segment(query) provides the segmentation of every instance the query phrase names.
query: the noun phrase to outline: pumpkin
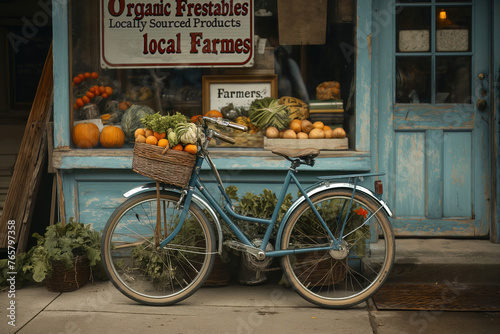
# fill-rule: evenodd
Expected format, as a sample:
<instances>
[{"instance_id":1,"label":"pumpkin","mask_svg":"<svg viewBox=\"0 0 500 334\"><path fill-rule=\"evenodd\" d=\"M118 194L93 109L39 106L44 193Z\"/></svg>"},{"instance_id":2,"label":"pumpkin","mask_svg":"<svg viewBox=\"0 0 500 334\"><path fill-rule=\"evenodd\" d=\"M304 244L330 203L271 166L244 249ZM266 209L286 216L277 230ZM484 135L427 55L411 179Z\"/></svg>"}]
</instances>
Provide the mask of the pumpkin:
<instances>
[{"instance_id":1,"label":"pumpkin","mask_svg":"<svg viewBox=\"0 0 500 334\"><path fill-rule=\"evenodd\" d=\"M324 82L318 85L316 89L316 99L321 100L339 100L340 98L340 86L339 82L334 81L330 81L328 82Z\"/></svg>"},{"instance_id":2,"label":"pumpkin","mask_svg":"<svg viewBox=\"0 0 500 334\"><path fill-rule=\"evenodd\" d=\"M101 146L108 148L117 148L122 147L125 141L125 137L124 133L119 127L113 126L109 125L111 126L105 126L102 130L100 136L100 140Z\"/></svg>"},{"instance_id":3,"label":"pumpkin","mask_svg":"<svg viewBox=\"0 0 500 334\"><path fill-rule=\"evenodd\" d=\"M79 148L91 148L96 146L99 142L99 129L96 124L92 123L79 123L73 127L72 135L73 143Z\"/></svg>"},{"instance_id":4,"label":"pumpkin","mask_svg":"<svg viewBox=\"0 0 500 334\"><path fill-rule=\"evenodd\" d=\"M220 111L216 110L211 110L209 111L203 115L209 117L222 118L223 116L223 115Z\"/></svg>"},{"instance_id":5,"label":"pumpkin","mask_svg":"<svg viewBox=\"0 0 500 334\"><path fill-rule=\"evenodd\" d=\"M247 126L249 135L250 134L256 134L259 130L256 126L252 124L249 118L245 116L241 116L236 118L235 122L242 125ZM241 132L243 131L237 130L234 131L237 132Z\"/></svg>"},{"instance_id":6,"label":"pumpkin","mask_svg":"<svg viewBox=\"0 0 500 334\"><path fill-rule=\"evenodd\" d=\"M288 96L284 96L279 99L279 104L285 104L289 106L289 107L290 112L289 112L291 120L296 119L303 120L308 118L309 116L309 112L307 103L297 98Z\"/></svg>"}]
</instances>

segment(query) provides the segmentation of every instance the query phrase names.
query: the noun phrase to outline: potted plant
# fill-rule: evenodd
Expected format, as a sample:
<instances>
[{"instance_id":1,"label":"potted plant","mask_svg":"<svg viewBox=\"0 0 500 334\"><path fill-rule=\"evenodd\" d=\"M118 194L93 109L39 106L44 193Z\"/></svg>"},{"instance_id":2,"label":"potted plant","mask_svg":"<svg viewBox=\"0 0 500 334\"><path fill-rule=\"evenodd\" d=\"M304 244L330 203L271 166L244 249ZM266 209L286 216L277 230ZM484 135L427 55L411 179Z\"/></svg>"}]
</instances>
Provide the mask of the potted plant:
<instances>
[{"instance_id":1,"label":"potted plant","mask_svg":"<svg viewBox=\"0 0 500 334\"><path fill-rule=\"evenodd\" d=\"M64 226L61 222L48 227L47 226L46 233L42 236L37 233L33 235L37 240L37 245L32 248L32 255L22 269L26 272L31 271L33 275L33 280L37 282L45 282L49 291L60 292L73 291L85 285L89 280L91 272L91 267L96 265L100 259L100 234L88 225L72 221Z\"/></svg>"}]
</instances>

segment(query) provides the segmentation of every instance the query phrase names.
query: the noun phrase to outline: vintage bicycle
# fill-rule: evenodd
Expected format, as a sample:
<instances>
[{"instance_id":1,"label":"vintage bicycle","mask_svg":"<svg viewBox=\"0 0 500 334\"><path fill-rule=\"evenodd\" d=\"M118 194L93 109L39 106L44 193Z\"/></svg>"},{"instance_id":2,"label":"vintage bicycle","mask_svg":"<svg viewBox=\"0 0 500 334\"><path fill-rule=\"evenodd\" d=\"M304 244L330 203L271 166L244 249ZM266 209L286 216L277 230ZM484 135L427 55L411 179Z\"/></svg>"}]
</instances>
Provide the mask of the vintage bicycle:
<instances>
[{"instance_id":1,"label":"vintage bicycle","mask_svg":"<svg viewBox=\"0 0 500 334\"><path fill-rule=\"evenodd\" d=\"M186 299L201 287L211 271L216 255L221 253L223 244L243 252L256 263L279 257L282 271L293 289L301 296L312 303L324 308L348 308L367 300L383 285L391 270L395 255L395 241L389 218L393 214L380 195L359 184L364 178L384 175L379 173L319 176L316 183L306 187L301 184L297 175L302 165L313 167L320 152L315 148L297 150L278 148L271 152L291 162L278 197L278 202L270 219L244 216L238 213L227 193L209 153L209 142L214 139L235 143L234 139L218 131L222 126L245 131L246 127L221 118L204 117L200 120L199 128L204 134L197 144L199 148L193 164L188 167L189 173L186 186L157 183L151 183L132 189L123 195L127 198L110 216L103 232L101 252L105 270L115 287L126 296L137 302L150 305L170 305ZM204 162L208 163L221 195L218 201L207 189L200 177L200 169ZM278 222L278 213L292 181L301 193ZM259 240L244 234L239 224L249 222L267 225L265 234ZM223 240L221 224L227 224L237 240Z\"/></svg>"}]
</instances>

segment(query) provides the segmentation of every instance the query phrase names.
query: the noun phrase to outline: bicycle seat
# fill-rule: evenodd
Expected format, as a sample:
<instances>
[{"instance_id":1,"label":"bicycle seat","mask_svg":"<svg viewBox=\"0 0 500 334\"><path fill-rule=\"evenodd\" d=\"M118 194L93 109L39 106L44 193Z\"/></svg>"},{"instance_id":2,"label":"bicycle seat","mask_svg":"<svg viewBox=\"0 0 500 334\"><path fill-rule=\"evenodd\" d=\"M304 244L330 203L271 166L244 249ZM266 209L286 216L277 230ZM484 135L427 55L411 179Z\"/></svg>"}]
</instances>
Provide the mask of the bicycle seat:
<instances>
[{"instance_id":1,"label":"bicycle seat","mask_svg":"<svg viewBox=\"0 0 500 334\"><path fill-rule=\"evenodd\" d=\"M314 148L296 149L276 148L271 151L271 152L278 155L282 156L286 158L300 158L302 159L313 158L319 155L320 151Z\"/></svg>"}]
</instances>

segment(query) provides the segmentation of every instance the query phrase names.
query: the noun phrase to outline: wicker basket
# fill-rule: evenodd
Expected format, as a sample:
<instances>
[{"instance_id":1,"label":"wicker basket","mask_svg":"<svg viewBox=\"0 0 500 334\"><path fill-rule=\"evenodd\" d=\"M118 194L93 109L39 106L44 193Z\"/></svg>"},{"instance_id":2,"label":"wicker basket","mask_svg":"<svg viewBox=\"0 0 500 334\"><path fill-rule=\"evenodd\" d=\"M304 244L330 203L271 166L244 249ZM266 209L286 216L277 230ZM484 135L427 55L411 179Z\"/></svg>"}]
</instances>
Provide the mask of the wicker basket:
<instances>
[{"instance_id":1,"label":"wicker basket","mask_svg":"<svg viewBox=\"0 0 500 334\"><path fill-rule=\"evenodd\" d=\"M48 290L54 292L68 292L76 290L82 287L88 283L90 278L90 267L88 258L85 256L76 256L73 264L74 268L67 268L65 264L61 261L52 262L52 273L50 277L46 279L46 285Z\"/></svg>"},{"instance_id":2,"label":"wicker basket","mask_svg":"<svg viewBox=\"0 0 500 334\"><path fill-rule=\"evenodd\" d=\"M190 178L196 159L196 155L187 152L170 149L165 150L164 148L144 143L135 143L133 158L132 168L135 172L160 182L180 187L186 186Z\"/></svg>"}]
</instances>

